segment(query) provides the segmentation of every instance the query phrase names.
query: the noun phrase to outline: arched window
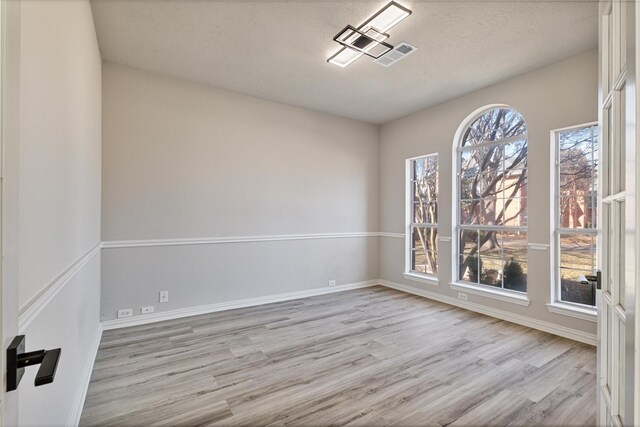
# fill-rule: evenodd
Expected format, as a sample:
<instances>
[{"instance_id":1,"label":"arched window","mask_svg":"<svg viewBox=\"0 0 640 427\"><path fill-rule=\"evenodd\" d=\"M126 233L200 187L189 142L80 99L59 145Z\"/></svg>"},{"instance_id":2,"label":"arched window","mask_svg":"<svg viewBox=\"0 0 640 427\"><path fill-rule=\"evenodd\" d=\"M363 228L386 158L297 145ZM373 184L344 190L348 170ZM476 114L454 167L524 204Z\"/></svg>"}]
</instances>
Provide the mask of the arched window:
<instances>
[{"instance_id":1,"label":"arched window","mask_svg":"<svg viewBox=\"0 0 640 427\"><path fill-rule=\"evenodd\" d=\"M457 212L456 273L458 282L492 287L521 292L526 292L527 282L527 127L523 117L515 110L501 106L490 108L472 116L467 125L461 129L457 147L457 185L456 208Z\"/></svg>"}]
</instances>

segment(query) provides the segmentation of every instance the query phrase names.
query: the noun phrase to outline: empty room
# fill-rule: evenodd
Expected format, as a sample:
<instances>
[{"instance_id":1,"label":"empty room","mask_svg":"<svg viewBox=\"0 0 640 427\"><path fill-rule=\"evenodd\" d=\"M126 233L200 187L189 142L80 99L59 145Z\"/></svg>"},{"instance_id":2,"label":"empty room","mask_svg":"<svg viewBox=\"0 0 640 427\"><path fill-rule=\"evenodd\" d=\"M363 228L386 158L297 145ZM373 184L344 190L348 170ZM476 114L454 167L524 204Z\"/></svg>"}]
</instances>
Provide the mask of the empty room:
<instances>
[{"instance_id":1,"label":"empty room","mask_svg":"<svg viewBox=\"0 0 640 427\"><path fill-rule=\"evenodd\" d=\"M8 426L512 426L640 426L639 278L638 119L640 47L640 9L634 1L502 0L213 1L197 0L0 0L0 288L2 388L0 424Z\"/></svg>"}]
</instances>

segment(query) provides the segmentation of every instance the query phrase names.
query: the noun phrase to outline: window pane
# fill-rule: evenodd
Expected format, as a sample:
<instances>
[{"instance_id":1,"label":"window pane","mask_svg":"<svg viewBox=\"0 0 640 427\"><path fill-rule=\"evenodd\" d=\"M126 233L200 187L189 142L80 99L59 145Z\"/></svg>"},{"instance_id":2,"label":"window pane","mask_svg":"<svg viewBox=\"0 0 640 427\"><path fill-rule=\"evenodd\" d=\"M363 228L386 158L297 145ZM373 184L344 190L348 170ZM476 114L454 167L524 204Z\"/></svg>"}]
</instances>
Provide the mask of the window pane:
<instances>
[{"instance_id":1,"label":"window pane","mask_svg":"<svg viewBox=\"0 0 640 427\"><path fill-rule=\"evenodd\" d=\"M437 224L437 202L414 202L414 216L411 222L421 224L419 223Z\"/></svg>"},{"instance_id":2,"label":"window pane","mask_svg":"<svg viewBox=\"0 0 640 427\"><path fill-rule=\"evenodd\" d=\"M475 199L479 198L479 194L481 193L480 186L480 181L475 177L471 177L460 180L460 199Z\"/></svg>"},{"instance_id":3,"label":"window pane","mask_svg":"<svg viewBox=\"0 0 640 427\"><path fill-rule=\"evenodd\" d=\"M503 234L503 257L506 262L514 260L522 264L526 264L528 251L527 243L527 233L521 232L505 231Z\"/></svg>"},{"instance_id":4,"label":"window pane","mask_svg":"<svg viewBox=\"0 0 640 427\"><path fill-rule=\"evenodd\" d=\"M566 197L560 197L559 204L560 215L558 220L560 228L574 228L572 229L586 228L591 229L596 228L597 210L597 201L594 193L593 197L589 195L570 196Z\"/></svg>"},{"instance_id":5,"label":"window pane","mask_svg":"<svg viewBox=\"0 0 640 427\"><path fill-rule=\"evenodd\" d=\"M420 198L418 190L416 181L412 177L411 188L412 198L412 202L416 202L420 200Z\"/></svg>"},{"instance_id":6,"label":"window pane","mask_svg":"<svg viewBox=\"0 0 640 427\"><path fill-rule=\"evenodd\" d=\"M428 274L437 274L437 254L438 250L437 243L437 228L433 227L414 227L412 234L412 259L411 270Z\"/></svg>"},{"instance_id":7,"label":"window pane","mask_svg":"<svg viewBox=\"0 0 640 427\"><path fill-rule=\"evenodd\" d=\"M506 226L515 227L522 227L527 225L527 198L512 198L510 199L501 199L499 205L500 219L499 223Z\"/></svg>"},{"instance_id":8,"label":"window pane","mask_svg":"<svg viewBox=\"0 0 640 427\"><path fill-rule=\"evenodd\" d=\"M625 279L626 249L626 239L620 238L618 241L619 248L618 249L618 266L616 267L620 273L618 279L618 302L624 309L625 305L625 288L626 284ZM626 202L622 201L623 202L615 202L620 204L617 209L619 217L618 223L622 233L626 226Z\"/></svg>"},{"instance_id":9,"label":"window pane","mask_svg":"<svg viewBox=\"0 0 640 427\"><path fill-rule=\"evenodd\" d=\"M499 197L509 198L514 197L526 197L527 173L527 169L509 169L504 172L503 187Z\"/></svg>"},{"instance_id":10,"label":"window pane","mask_svg":"<svg viewBox=\"0 0 640 427\"><path fill-rule=\"evenodd\" d=\"M526 168L527 164L527 154L528 156L527 139L522 140L509 143L504 145L504 161L503 170L508 171Z\"/></svg>"},{"instance_id":11,"label":"window pane","mask_svg":"<svg viewBox=\"0 0 640 427\"><path fill-rule=\"evenodd\" d=\"M416 159L412 161L412 174L411 176L412 180L416 181L420 180L424 178L426 174L426 162L427 158L419 158L421 159Z\"/></svg>"},{"instance_id":12,"label":"window pane","mask_svg":"<svg viewBox=\"0 0 640 427\"><path fill-rule=\"evenodd\" d=\"M412 203L411 208L413 213L412 218L412 223L422 223L437 224L437 201L438 183L437 156L429 156L424 158L418 159L412 161Z\"/></svg>"},{"instance_id":13,"label":"window pane","mask_svg":"<svg viewBox=\"0 0 640 427\"><path fill-rule=\"evenodd\" d=\"M475 283L479 283L479 265L478 267L479 257L477 255L467 256L459 255L459 279L468 282Z\"/></svg>"},{"instance_id":14,"label":"window pane","mask_svg":"<svg viewBox=\"0 0 640 427\"><path fill-rule=\"evenodd\" d=\"M459 274L458 279L464 280L476 283L478 282L478 232L474 230L461 230L459 237L459 248L460 252L459 269Z\"/></svg>"},{"instance_id":15,"label":"window pane","mask_svg":"<svg viewBox=\"0 0 640 427\"><path fill-rule=\"evenodd\" d=\"M481 224L486 225L495 225L496 223L497 212L496 211L497 200L494 198L490 198L488 199L483 199L481 206L482 207L481 212L482 212L481 217Z\"/></svg>"},{"instance_id":16,"label":"window pane","mask_svg":"<svg viewBox=\"0 0 640 427\"><path fill-rule=\"evenodd\" d=\"M493 182L500 172L503 164L503 151L502 146L498 145L498 146L483 148L477 148L473 150L476 154L476 161L479 165L480 173L485 176L485 180L486 184L485 189L490 188L489 184Z\"/></svg>"},{"instance_id":17,"label":"window pane","mask_svg":"<svg viewBox=\"0 0 640 427\"><path fill-rule=\"evenodd\" d=\"M486 285L500 287L502 287L502 262L501 258L497 258L485 256L481 252L480 263L481 274L480 277L480 283Z\"/></svg>"},{"instance_id":18,"label":"window pane","mask_svg":"<svg viewBox=\"0 0 640 427\"><path fill-rule=\"evenodd\" d=\"M437 200L437 179L434 177L424 176L419 178L413 183L414 187L413 193L414 195L414 200L419 201L433 201Z\"/></svg>"},{"instance_id":19,"label":"window pane","mask_svg":"<svg viewBox=\"0 0 640 427\"><path fill-rule=\"evenodd\" d=\"M620 132L619 136L620 140L616 145L618 145L617 151L618 157L617 164L619 165L619 169L614 171L618 178L618 191L624 191L626 183L625 180L626 159L625 140L626 136L625 132ZM625 116L626 104L625 105L626 89L626 85L620 92L620 103L619 103L621 111L618 114L619 117L624 118ZM624 128L625 121L619 118L623 123L619 126Z\"/></svg>"},{"instance_id":20,"label":"window pane","mask_svg":"<svg viewBox=\"0 0 640 427\"><path fill-rule=\"evenodd\" d=\"M466 255L473 254L478 252L478 232L475 230L461 230L460 235L460 242L459 246L461 255Z\"/></svg>"},{"instance_id":21,"label":"window pane","mask_svg":"<svg viewBox=\"0 0 640 427\"><path fill-rule=\"evenodd\" d=\"M527 288L527 262L525 261L505 257L504 260L503 274L504 288L515 291L526 292Z\"/></svg>"},{"instance_id":22,"label":"window pane","mask_svg":"<svg viewBox=\"0 0 640 427\"><path fill-rule=\"evenodd\" d=\"M587 271L592 274L594 270L596 253L595 242L595 236L589 235L577 235L568 234L560 236L560 264L561 268L575 269Z\"/></svg>"},{"instance_id":23,"label":"window pane","mask_svg":"<svg viewBox=\"0 0 640 427\"><path fill-rule=\"evenodd\" d=\"M559 223L559 228L597 228L597 202L598 132L597 126L589 126L560 133L558 141L558 192L560 197L558 201Z\"/></svg>"},{"instance_id":24,"label":"window pane","mask_svg":"<svg viewBox=\"0 0 640 427\"><path fill-rule=\"evenodd\" d=\"M465 225L476 224L480 223L481 200L462 200L460 204L460 222Z\"/></svg>"},{"instance_id":25,"label":"window pane","mask_svg":"<svg viewBox=\"0 0 640 427\"><path fill-rule=\"evenodd\" d=\"M494 257L500 259L502 251L502 232L498 231L481 231L479 243L480 247L480 252L481 256Z\"/></svg>"},{"instance_id":26,"label":"window pane","mask_svg":"<svg viewBox=\"0 0 640 427\"><path fill-rule=\"evenodd\" d=\"M438 187L439 174L438 169L438 156L431 156L428 158L427 171L426 175L432 189L433 195L432 199L437 199Z\"/></svg>"},{"instance_id":27,"label":"window pane","mask_svg":"<svg viewBox=\"0 0 640 427\"><path fill-rule=\"evenodd\" d=\"M595 274L595 263L596 255L595 236L589 235L571 235L567 234L560 237L560 300L582 304L593 305L594 291L593 287L590 283L586 283L585 276Z\"/></svg>"},{"instance_id":28,"label":"window pane","mask_svg":"<svg viewBox=\"0 0 640 427\"><path fill-rule=\"evenodd\" d=\"M525 134L527 130L525 122L522 116L514 110L503 108L498 108L486 112L472 122L465 131L462 138L462 146L476 145L483 143Z\"/></svg>"},{"instance_id":29,"label":"window pane","mask_svg":"<svg viewBox=\"0 0 640 427\"><path fill-rule=\"evenodd\" d=\"M561 269L561 279L560 288L562 301L577 303L588 305L595 305L595 287L584 278L592 273L588 271L569 269Z\"/></svg>"},{"instance_id":30,"label":"window pane","mask_svg":"<svg viewBox=\"0 0 640 427\"><path fill-rule=\"evenodd\" d=\"M461 179L465 179L476 178L480 173L481 168L481 164L488 152L488 150L484 148L481 147L473 149L467 150L461 152L460 155Z\"/></svg>"}]
</instances>

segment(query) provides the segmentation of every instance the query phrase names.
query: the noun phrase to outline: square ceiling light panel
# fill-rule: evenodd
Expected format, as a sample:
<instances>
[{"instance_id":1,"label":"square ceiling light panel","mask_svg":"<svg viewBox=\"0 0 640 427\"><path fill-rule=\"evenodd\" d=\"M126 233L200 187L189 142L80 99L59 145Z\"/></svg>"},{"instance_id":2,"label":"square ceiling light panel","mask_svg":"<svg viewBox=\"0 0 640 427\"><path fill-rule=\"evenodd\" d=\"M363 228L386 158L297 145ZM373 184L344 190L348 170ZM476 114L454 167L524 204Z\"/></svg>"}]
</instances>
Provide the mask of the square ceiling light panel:
<instances>
[{"instance_id":1,"label":"square ceiling light panel","mask_svg":"<svg viewBox=\"0 0 640 427\"><path fill-rule=\"evenodd\" d=\"M349 25L334 37L334 40L346 47L368 55L376 59L383 55L393 48L393 46L384 42L389 36L388 34L379 32L371 27L366 33L356 29L355 27Z\"/></svg>"}]
</instances>

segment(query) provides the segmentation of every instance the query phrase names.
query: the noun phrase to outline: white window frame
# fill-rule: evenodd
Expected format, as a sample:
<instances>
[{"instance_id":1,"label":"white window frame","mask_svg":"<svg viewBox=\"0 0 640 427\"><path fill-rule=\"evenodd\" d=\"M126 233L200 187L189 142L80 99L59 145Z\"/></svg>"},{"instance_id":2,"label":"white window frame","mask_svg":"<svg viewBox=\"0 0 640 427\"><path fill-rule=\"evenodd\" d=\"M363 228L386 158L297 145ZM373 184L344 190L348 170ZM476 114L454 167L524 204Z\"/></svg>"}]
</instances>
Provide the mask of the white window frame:
<instances>
[{"instance_id":1,"label":"white window frame","mask_svg":"<svg viewBox=\"0 0 640 427\"><path fill-rule=\"evenodd\" d=\"M439 259L439 243L438 246L438 258L436 262L438 267L436 275L419 272L412 270L412 261L411 257L413 233L412 232L413 227L426 227L438 229L438 222L434 223L423 224L413 223L413 192L412 179L413 161L435 157L438 168L438 174L440 174L439 152L408 158L405 161L405 266L403 274L405 278L423 283L437 286L439 284L438 279L438 275L440 270ZM438 197L440 192L438 188Z\"/></svg>"},{"instance_id":2,"label":"white window frame","mask_svg":"<svg viewBox=\"0 0 640 427\"><path fill-rule=\"evenodd\" d=\"M516 111L518 110L506 104L493 104L484 106L476 110L463 121L456 132L452 146L452 162L453 166L452 183L452 247L451 278L450 286L452 290L479 295L523 306L529 306L531 301L528 297L528 285L527 292L520 292L466 281L458 279L459 259L459 235L461 227L459 203L460 163L461 152L465 151L462 146L462 137L466 129L478 118L489 111L499 108L510 109ZM481 146L487 146L508 143L510 139L519 140L524 137L519 134L517 138L506 138L500 141L495 141ZM474 226L469 228L490 230L497 228L494 226ZM526 231L528 240L528 227L518 227L523 230L518 230L514 227L509 227L508 231ZM528 131L524 136L529 141ZM500 231L505 227L499 226Z\"/></svg>"},{"instance_id":3,"label":"white window frame","mask_svg":"<svg viewBox=\"0 0 640 427\"><path fill-rule=\"evenodd\" d=\"M577 129L598 126L598 122L590 122L558 129L551 131L551 140L552 154L551 193L554 197L551 207L551 217L553 226L551 240L553 242L550 253L551 271L550 301L547 305L549 311L554 313L590 321L597 322L597 307L568 301L561 301L561 295L560 259L561 255L560 247L561 235L571 234L592 235L596 238L596 249L601 243L600 222L596 229L565 229L560 227L560 214L559 209L560 191L559 182L560 164L559 143L561 133ZM598 172L598 185L597 208L599 213L601 208L600 204L601 177ZM601 157L601 149L597 152Z\"/></svg>"}]
</instances>

